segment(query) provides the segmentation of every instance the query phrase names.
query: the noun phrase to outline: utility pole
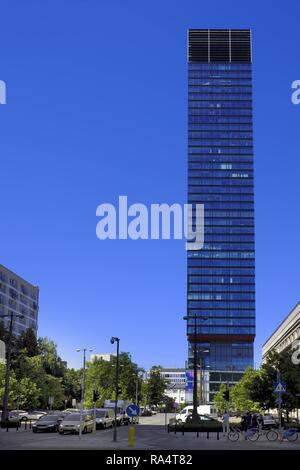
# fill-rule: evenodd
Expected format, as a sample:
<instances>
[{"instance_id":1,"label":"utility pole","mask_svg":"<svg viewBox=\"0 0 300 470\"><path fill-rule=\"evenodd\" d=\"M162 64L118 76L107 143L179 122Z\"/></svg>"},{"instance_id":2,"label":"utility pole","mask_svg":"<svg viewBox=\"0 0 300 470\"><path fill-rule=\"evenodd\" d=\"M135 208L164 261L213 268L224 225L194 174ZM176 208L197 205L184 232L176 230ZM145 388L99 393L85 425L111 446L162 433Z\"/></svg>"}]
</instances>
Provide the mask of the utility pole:
<instances>
[{"instance_id":1,"label":"utility pole","mask_svg":"<svg viewBox=\"0 0 300 470\"><path fill-rule=\"evenodd\" d=\"M13 329L13 322L14 318L18 318L22 319L25 316L18 314L11 313L9 314L3 314L0 318L10 317L10 322L8 336L7 347L6 364L5 383L4 387L3 404L3 408L1 420L2 424L6 423L8 419L8 403L9 397L10 375L11 352L12 333Z\"/></svg>"},{"instance_id":2,"label":"utility pole","mask_svg":"<svg viewBox=\"0 0 300 470\"><path fill-rule=\"evenodd\" d=\"M197 374L198 368L198 360L197 337L197 319L199 318L199 321L203 320L207 320L207 317L201 317L195 316L186 316L182 319L186 320L194 319L194 326L193 341L189 341L193 344L193 401L192 422L195 424L199 423L200 419L198 413L198 392L197 394L198 380ZM201 325L199 322L199 337L201 332ZM201 376L202 370L200 370L200 381L202 382L202 378ZM202 399L202 389L201 391L201 401ZM210 352L206 350L202 352ZM202 383L200 384L202 388ZM202 369L202 363L201 366Z\"/></svg>"},{"instance_id":3,"label":"utility pole","mask_svg":"<svg viewBox=\"0 0 300 470\"><path fill-rule=\"evenodd\" d=\"M280 390L278 393L278 410L279 426L279 430L281 433L282 423L282 394ZM281 377L279 369L277 369L277 383L281 383Z\"/></svg>"},{"instance_id":4,"label":"utility pole","mask_svg":"<svg viewBox=\"0 0 300 470\"><path fill-rule=\"evenodd\" d=\"M115 417L114 422L113 441L116 442L117 440L117 409L119 390L119 346L120 338L116 337L112 337L111 340L111 344L113 344L117 341L117 347L116 366L115 387L115 402L114 411Z\"/></svg>"},{"instance_id":5,"label":"utility pole","mask_svg":"<svg viewBox=\"0 0 300 470\"><path fill-rule=\"evenodd\" d=\"M83 351L83 372L82 379L81 388L80 415L80 420L79 437L81 440L82 432L82 421L84 404L85 392L85 387L86 367L86 352L87 350L91 352L94 350L92 349L82 348L84 349L76 349L77 353Z\"/></svg>"}]
</instances>

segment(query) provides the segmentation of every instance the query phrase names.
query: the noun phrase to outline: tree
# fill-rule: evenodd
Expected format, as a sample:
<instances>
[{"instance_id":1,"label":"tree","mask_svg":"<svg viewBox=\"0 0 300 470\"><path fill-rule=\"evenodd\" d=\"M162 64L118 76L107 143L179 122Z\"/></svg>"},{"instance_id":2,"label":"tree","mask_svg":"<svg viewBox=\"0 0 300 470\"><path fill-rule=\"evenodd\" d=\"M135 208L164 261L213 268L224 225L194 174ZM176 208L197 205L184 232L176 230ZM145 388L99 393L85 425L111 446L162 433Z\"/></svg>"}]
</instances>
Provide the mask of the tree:
<instances>
[{"instance_id":1,"label":"tree","mask_svg":"<svg viewBox=\"0 0 300 470\"><path fill-rule=\"evenodd\" d=\"M115 387L116 365L116 357L111 361L105 361L102 359L96 359L92 362L87 363L85 396L85 406L90 407L92 406L93 396L93 392L96 387L99 394L99 398L97 402L97 406L103 406L105 399L115 399ZM132 362L130 354L126 352L122 352L119 356L119 385L121 392L117 399L135 401L136 385L138 378L138 374L139 370L136 364Z\"/></svg>"},{"instance_id":2,"label":"tree","mask_svg":"<svg viewBox=\"0 0 300 470\"><path fill-rule=\"evenodd\" d=\"M259 402L255 401L252 396L250 391L253 383L259 375L259 371L256 371L251 368L249 368L244 374L240 382L232 386L230 389L228 406L230 411L240 413L246 411L252 412L256 412L260 411L260 406ZM227 403L224 397L224 393L227 389L227 386L225 384L221 384L219 391L215 396L214 403L219 413L223 414L226 408Z\"/></svg>"},{"instance_id":3,"label":"tree","mask_svg":"<svg viewBox=\"0 0 300 470\"><path fill-rule=\"evenodd\" d=\"M27 378L23 378L20 380L17 379L15 374L12 369L10 376L9 409L27 409L37 407L39 404L39 399L40 391L35 383L31 379ZM3 398L5 377L5 365L0 363L0 399L2 403Z\"/></svg>"},{"instance_id":4,"label":"tree","mask_svg":"<svg viewBox=\"0 0 300 470\"><path fill-rule=\"evenodd\" d=\"M38 353L38 344L34 330L31 327L24 332L22 334L16 341L16 347L19 351L21 350L26 351L26 356L31 357L36 356Z\"/></svg>"},{"instance_id":5,"label":"tree","mask_svg":"<svg viewBox=\"0 0 300 470\"><path fill-rule=\"evenodd\" d=\"M282 396L282 408L286 413L288 418L289 412L298 406L298 400L296 394L300 393L300 364L294 364L292 360L292 348L279 353L273 350L267 357L266 362L262 365L260 375L250 385L250 392L252 399L257 400L263 409L271 409L277 407L276 400L276 396L274 392L274 385L277 380L277 371L279 371L281 381L286 382L286 392Z\"/></svg>"},{"instance_id":6,"label":"tree","mask_svg":"<svg viewBox=\"0 0 300 470\"><path fill-rule=\"evenodd\" d=\"M81 370L70 369L66 368L64 375L62 379L62 384L64 391L64 399L66 402L67 407L72 407L72 399L78 399L80 392L81 388L82 372Z\"/></svg>"},{"instance_id":7,"label":"tree","mask_svg":"<svg viewBox=\"0 0 300 470\"><path fill-rule=\"evenodd\" d=\"M150 371L150 377L146 382L143 388L145 403L144 405L157 406L163 402L165 395L165 390L167 385L166 382L160 373L162 368L161 366L153 366Z\"/></svg>"}]
</instances>

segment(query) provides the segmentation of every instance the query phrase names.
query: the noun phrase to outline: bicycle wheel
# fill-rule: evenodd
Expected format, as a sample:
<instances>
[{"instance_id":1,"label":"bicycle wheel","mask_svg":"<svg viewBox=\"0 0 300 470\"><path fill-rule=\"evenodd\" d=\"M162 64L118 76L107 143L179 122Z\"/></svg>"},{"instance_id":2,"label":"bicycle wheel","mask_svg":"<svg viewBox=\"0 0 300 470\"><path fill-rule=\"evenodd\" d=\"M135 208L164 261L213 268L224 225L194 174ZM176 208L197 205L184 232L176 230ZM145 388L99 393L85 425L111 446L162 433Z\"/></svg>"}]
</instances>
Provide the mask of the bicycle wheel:
<instances>
[{"instance_id":1,"label":"bicycle wheel","mask_svg":"<svg viewBox=\"0 0 300 470\"><path fill-rule=\"evenodd\" d=\"M246 434L248 440L251 440L249 441L254 442L258 440L259 436L259 432L257 431L252 431L254 432L250 432Z\"/></svg>"},{"instance_id":2,"label":"bicycle wheel","mask_svg":"<svg viewBox=\"0 0 300 470\"><path fill-rule=\"evenodd\" d=\"M298 438L298 434L296 430L295 432L288 434L290 433L286 433L285 437L289 440L287 441L293 442L297 440Z\"/></svg>"},{"instance_id":3,"label":"bicycle wheel","mask_svg":"<svg viewBox=\"0 0 300 470\"><path fill-rule=\"evenodd\" d=\"M279 439L279 435L275 430L271 430L266 433L266 437L268 441L275 441Z\"/></svg>"},{"instance_id":4,"label":"bicycle wheel","mask_svg":"<svg viewBox=\"0 0 300 470\"><path fill-rule=\"evenodd\" d=\"M239 440L239 433L235 431L230 431L228 434L228 438L229 440L234 442L235 441Z\"/></svg>"}]
</instances>

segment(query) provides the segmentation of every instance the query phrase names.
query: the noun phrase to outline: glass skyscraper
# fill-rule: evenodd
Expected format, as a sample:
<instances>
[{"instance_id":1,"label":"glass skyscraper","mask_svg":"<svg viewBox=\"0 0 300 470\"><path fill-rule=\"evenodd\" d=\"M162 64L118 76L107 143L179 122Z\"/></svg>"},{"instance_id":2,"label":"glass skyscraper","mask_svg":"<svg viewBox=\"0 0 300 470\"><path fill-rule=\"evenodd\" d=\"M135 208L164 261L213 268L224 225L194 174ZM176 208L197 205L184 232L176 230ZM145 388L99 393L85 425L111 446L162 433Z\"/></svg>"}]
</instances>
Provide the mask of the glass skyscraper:
<instances>
[{"instance_id":1,"label":"glass skyscraper","mask_svg":"<svg viewBox=\"0 0 300 470\"><path fill-rule=\"evenodd\" d=\"M197 349L201 392L200 403L212 403L214 395L219 389L221 383L231 384L238 381L247 367L253 366L253 345L255 334L254 188L253 177L251 34L250 30L189 30L188 35L188 204L204 203L204 248L187 252L187 330L189 349L187 369L192 369L194 343ZM191 388L191 382L187 380L187 394Z\"/></svg>"}]
</instances>

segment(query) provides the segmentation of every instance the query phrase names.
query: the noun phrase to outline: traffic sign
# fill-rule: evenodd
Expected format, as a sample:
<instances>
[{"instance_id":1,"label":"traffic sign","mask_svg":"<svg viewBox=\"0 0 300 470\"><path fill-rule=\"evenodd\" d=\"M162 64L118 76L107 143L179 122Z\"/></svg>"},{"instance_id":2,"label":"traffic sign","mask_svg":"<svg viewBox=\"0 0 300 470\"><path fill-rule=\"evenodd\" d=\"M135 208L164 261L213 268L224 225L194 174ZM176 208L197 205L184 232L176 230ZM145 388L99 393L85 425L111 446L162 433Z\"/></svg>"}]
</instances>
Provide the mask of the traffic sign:
<instances>
[{"instance_id":1,"label":"traffic sign","mask_svg":"<svg viewBox=\"0 0 300 470\"><path fill-rule=\"evenodd\" d=\"M277 393L285 393L286 391L286 383L284 382L276 382L274 385L274 392Z\"/></svg>"},{"instance_id":2,"label":"traffic sign","mask_svg":"<svg viewBox=\"0 0 300 470\"><path fill-rule=\"evenodd\" d=\"M126 413L128 416L133 418L134 417L139 416L140 410L139 406L135 404L130 404L126 409Z\"/></svg>"}]
</instances>

